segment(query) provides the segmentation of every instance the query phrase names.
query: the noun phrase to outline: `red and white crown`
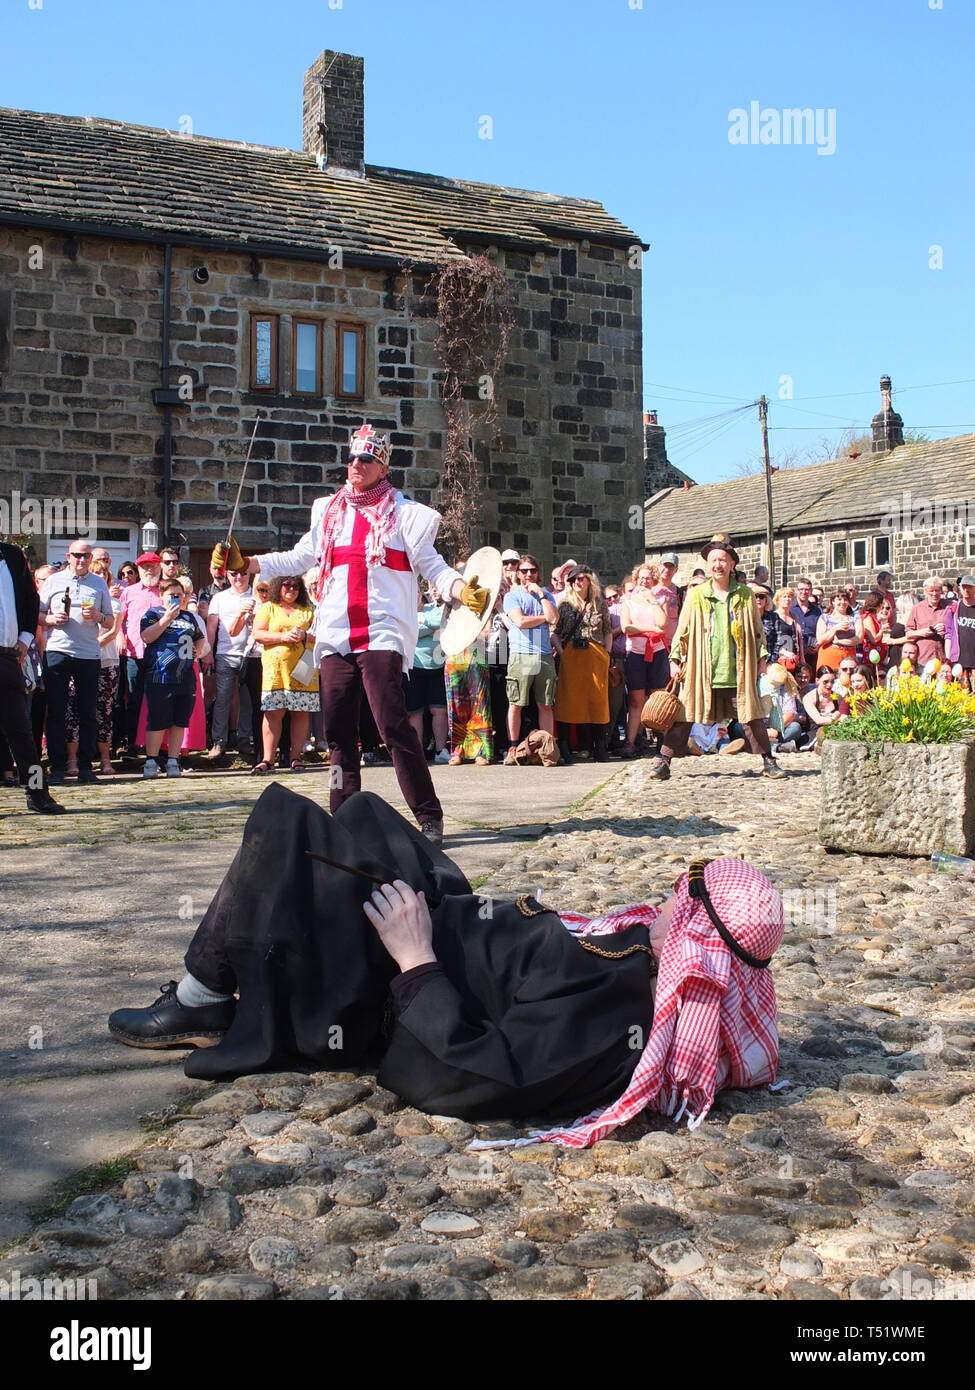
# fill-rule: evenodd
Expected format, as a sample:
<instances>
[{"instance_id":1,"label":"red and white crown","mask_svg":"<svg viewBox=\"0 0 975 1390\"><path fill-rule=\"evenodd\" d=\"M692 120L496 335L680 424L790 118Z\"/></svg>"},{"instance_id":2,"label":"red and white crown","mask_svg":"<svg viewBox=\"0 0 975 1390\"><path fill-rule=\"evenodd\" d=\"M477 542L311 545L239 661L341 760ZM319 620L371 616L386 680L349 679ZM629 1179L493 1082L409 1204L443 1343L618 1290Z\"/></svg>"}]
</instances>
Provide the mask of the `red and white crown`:
<instances>
[{"instance_id":1,"label":"red and white crown","mask_svg":"<svg viewBox=\"0 0 975 1390\"><path fill-rule=\"evenodd\" d=\"M379 434L370 424L364 424L359 428L351 433L350 440L350 457L368 457L380 464L388 464L390 456L390 446L388 436Z\"/></svg>"}]
</instances>

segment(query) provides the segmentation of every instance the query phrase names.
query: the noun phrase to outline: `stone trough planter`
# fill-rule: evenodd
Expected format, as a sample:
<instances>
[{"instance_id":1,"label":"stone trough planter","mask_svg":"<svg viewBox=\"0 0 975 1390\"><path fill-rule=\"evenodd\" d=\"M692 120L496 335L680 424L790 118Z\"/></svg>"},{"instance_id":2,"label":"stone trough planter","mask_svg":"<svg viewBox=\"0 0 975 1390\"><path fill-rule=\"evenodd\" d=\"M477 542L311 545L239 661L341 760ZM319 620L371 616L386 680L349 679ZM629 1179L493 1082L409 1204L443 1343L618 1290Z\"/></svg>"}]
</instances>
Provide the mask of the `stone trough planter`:
<instances>
[{"instance_id":1,"label":"stone trough planter","mask_svg":"<svg viewBox=\"0 0 975 1390\"><path fill-rule=\"evenodd\" d=\"M975 741L969 739L947 744L868 743L826 740L822 748L822 779L819 841L825 848L856 852L926 857L938 851L965 856L975 855Z\"/></svg>"}]
</instances>

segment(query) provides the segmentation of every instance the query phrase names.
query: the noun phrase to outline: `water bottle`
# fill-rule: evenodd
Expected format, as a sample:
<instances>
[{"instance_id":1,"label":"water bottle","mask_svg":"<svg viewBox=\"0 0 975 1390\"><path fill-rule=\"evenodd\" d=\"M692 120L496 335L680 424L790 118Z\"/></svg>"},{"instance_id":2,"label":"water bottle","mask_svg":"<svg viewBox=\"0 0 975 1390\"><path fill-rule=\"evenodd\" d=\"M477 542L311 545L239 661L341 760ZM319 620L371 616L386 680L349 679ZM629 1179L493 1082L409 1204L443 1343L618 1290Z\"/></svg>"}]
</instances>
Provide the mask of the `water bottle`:
<instances>
[{"instance_id":1,"label":"water bottle","mask_svg":"<svg viewBox=\"0 0 975 1390\"><path fill-rule=\"evenodd\" d=\"M970 876L975 874L975 860L943 852L936 852L931 855L931 862L935 865L937 872L947 872L952 871L962 873Z\"/></svg>"}]
</instances>

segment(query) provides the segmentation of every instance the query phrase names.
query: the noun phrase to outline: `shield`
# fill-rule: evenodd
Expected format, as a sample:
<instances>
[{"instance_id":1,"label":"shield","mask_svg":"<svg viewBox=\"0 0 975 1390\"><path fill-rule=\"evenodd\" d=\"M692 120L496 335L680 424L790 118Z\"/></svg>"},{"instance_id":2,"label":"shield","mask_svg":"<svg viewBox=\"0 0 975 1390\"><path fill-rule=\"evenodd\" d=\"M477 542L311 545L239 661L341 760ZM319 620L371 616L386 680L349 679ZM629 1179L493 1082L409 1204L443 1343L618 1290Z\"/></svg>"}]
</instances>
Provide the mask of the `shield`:
<instances>
[{"instance_id":1,"label":"shield","mask_svg":"<svg viewBox=\"0 0 975 1390\"><path fill-rule=\"evenodd\" d=\"M445 657L457 656L473 644L489 621L501 586L503 573L500 553L495 547L485 546L474 552L468 559L461 572L466 581L476 575L479 587L488 590L488 603L483 615L479 617L457 600L449 600L449 611L443 623L439 638L439 644Z\"/></svg>"}]
</instances>

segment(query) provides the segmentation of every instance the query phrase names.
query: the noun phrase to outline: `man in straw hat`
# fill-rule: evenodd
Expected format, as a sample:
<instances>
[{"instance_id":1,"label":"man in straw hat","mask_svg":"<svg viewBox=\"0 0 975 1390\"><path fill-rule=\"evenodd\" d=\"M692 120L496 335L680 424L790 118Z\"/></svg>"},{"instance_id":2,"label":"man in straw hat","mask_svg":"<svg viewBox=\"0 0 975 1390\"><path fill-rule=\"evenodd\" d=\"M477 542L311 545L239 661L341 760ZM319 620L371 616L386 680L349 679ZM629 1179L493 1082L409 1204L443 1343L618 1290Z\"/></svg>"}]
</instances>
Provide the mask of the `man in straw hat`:
<instances>
[{"instance_id":1,"label":"man in straw hat","mask_svg":"<svg viewBox=\"0 0 975 1390\"><path fill-rule=\"evenodd\" d=\"M423 833L437 845L442 842L443 814L420 743L406 711L402 675L410 669L417 640L417 574L479 615L484 612L488 596L474 577L467 583L437 551L434 544L441 518L435 510L404 497L388 480L390 450L389 439L366 423L350 435L347 482L331 496L313 502L310 529L291 550L254 557L245 563L234 541L216 546L213 557L232 571L244 568L269 580L318 568L314 660L320 665L322 702L331 768L330 810L334 811L361 786L358 738L360 700L364 692L382 739L391 754L399 786Z\"/></svg>"},{"instance_id":2,"label":"man in straw hat","mask_svg":"<svg viewBox=\"0 0 975 1390\"><path fill-rule=\"evenodd\" d=\"M540 1137L572 1146L588 1146L647 1108L699 1125L721 1087L754 1087L774 1081L778 1056L775 989L767 966L783 934L783 899L765 876L742 860L697 861L681 874L664 906L635 905L594 920L543 906L530 897L484 903L453 863L378 796L359 792L330 817L308 799L273 783L252 809L239 851L185 953L187 973L148 1008L116 1010L108 1025L117 1041L139 1048L197 1047L183 1065L193 1078L216 1080L307 1063L328 1069L378 1065L378 1082L425 1112L478 1120L528 1116L587 1117Z\"/></svg>"},{"instance_id":3,"label":"man in straw hat","mask_svg":"<svg viewBox=\"0 0 975 1390\"><path fill-rule=\"evenodd\" d=\"M660 755L649 766L650 775L664 780L670 776L671 759L685 755L692 724L729 723L736 719L743 727L749 752L762 757L763 774L774 779L788 775L773 758L757 683L768 662L764 634L753 592L732 577L740 558L726 533L717 533L700 551L706 562L709 578L689 591L671 646L671 673L675 678L682 670L678 718L665 737Z\"/></svg>"}]
</instances>

